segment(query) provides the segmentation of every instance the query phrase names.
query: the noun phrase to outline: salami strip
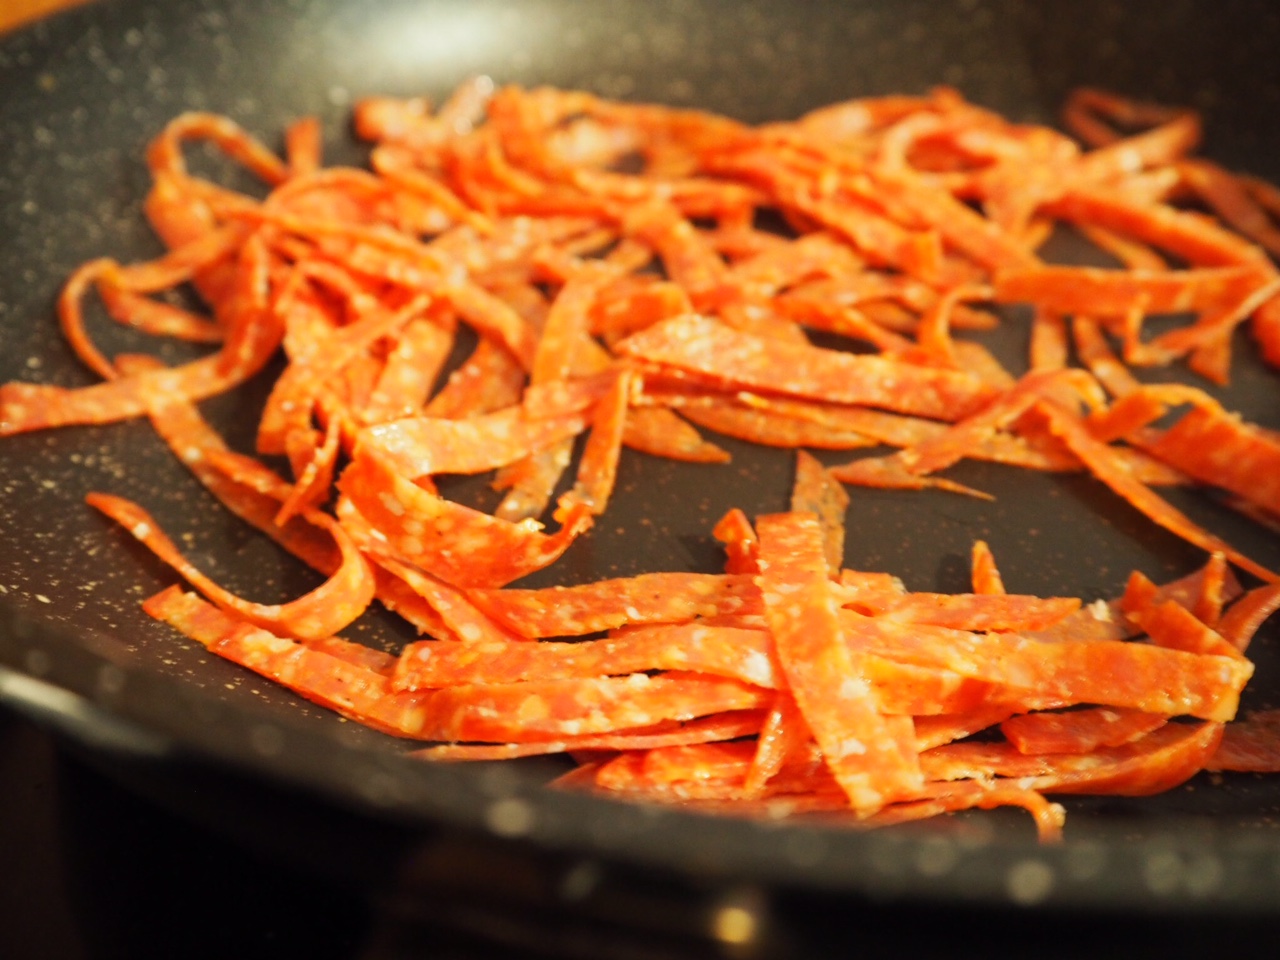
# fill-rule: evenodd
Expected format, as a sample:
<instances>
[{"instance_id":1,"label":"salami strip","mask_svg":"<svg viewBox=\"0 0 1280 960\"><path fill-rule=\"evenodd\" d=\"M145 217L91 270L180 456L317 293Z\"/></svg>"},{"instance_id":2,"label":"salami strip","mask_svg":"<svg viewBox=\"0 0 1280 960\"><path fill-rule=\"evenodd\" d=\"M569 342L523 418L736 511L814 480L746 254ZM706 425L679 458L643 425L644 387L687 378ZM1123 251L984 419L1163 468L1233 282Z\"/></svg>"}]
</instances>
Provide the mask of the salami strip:
<instances>
[{"instance_id":1,"label":"salami strip","mask_svg":"<svg viewBox=\"0 0 1280 960\"><path fill-rule=\"evenodd\" d=\"M739 612L756 591L749 576L670 572L638 575L630 578L608 579L571 587L553 587L536 590L510 588L499 590L474 589L468 592L472 602L517 633L530 638L578 636L631 624L678 623L700 617Z\"/></svg>"},{"instance_id":2,"label":"salami strip","mask_svg":"<svg viewBox=\"0 0 1280 960\"><path fill-rule=\"evenodd\" d=\"M356 457L337 483L364 517L387 538L388 546L411 564L430 569L447 582L460 586L500 586L548 565L558 558L577 536L591 525L590 511L584 507L573 511L556 534L546 535L528 524L512 523L449 501L411 484L375 456Z\"/></svg>"},{"instance_id":3,"label":"salami strip","mask_svg":"<svg viewBox=\"0 0 1280 960\"><path fill-rule=\"evenodd\" d=\"M761 389L797 397L859 404L939 419L956 419L991 397L991 389L977 377L963 372L918 366L879 356L859 355L767 340L738 332L708 318L687 315L662 322L619 343L616 348L621 354L683 370L708 382L736 388Z\"/></svg>"},{"instance_id":4,"label":"salami strip","mask_svg":"<svg viewBox=\"0 0 1280 960\"><path fill-rule=\"evenodd\" d=\"M820 526L812 514L787 514L759 517L756 525L760 540L758 581L780 664L800 711L855 812L870 814L918 787L920 778L910 724L880 714L874 687L867 679L861 656L844 644L836 601L828 579Z\"/></svg>"}]
</instances>

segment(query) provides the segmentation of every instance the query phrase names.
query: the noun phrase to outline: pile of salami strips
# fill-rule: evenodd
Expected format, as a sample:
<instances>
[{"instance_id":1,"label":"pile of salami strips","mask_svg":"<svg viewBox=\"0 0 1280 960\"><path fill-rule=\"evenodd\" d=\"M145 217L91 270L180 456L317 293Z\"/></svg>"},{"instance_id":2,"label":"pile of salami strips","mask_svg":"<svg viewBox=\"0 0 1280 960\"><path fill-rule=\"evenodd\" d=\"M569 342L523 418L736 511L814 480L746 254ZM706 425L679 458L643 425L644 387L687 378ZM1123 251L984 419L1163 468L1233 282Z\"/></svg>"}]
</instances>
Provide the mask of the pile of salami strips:
<instances>
[{"instance_id":1,"label":"pile of salami strips","mask_svg":"<svg viewBox=\"0 0 1280 960\"><path fill-rule=\"evenodd\" d=\"M1231 378L1233 341L1280 365L1280 189L1195 156L1201 124L1196 114L1081 89L1065 105L1064 132L1008 121L948 90L840 102L791 121L751 126L704 112L611 101L580 91L502 88L476 78L440 104L384 98L358 104L355 131L371 145L370 168L324 167L317 120L289 126L280 156L224 116L177 116L149 146L146 215L169 252L148 262L89 261L71 275L57 306L64 337L100 382L81 387L12 382L0 387L0 434L147 417L177 457L226 507L324 575L318 588L279 604L242 598L191 564L141 505L103 491L87 499L161 557L185 582L146 600L145 611L210 649L358 722L411 742L413 756L452 762L563 753L577 764L558 784L641 800L772 817L815 813L870 827L974 808L1023 806L1046 841L1062 835L1061 793L1148 795L1207 770L1280 771L1280 714L1238 715L1252 636L1280 602L1277 574L1175 509L1161 489L1205 486L1261 525L1280 520L1280 436L1223 408L1213 391ZM943 474L965 458L1036 471L1090 473L1153 522L1204 550L1204 567L1170 584L1134 572L1119 598L1009 595L987 544L973 544L971 593L913 593L891 574L842 567L851 486L936 490L986 497ZM729 505L712 532L724 547L721 571L671 571L539 589L511 585L558 560L607 508L623 449L704 464L729 460L715 435L796 451L792 502L754 518ZM285 364L262 409L253 451L232 450L196 406L255 377L283 352ZM106 356L90 332L105 314L139 333L211 345L198 359L171 367L145 353ZM375 602L406 618L421 636L395 655L340 636ZM268 185L262 198L222 186L187 167L188 142L210 143ZM970 334L1012 322L1003 305L1021 305L1031 325L1025 370L1010 372ZM438 478L490 474L502 501L491 513L441 495ZM1066 230L1093 244L1106 267L1053 265L1039 255L1049 237ZM1152 369L1172 365L1191 373L1164 384Z\"/></svg>"}]
</instances>

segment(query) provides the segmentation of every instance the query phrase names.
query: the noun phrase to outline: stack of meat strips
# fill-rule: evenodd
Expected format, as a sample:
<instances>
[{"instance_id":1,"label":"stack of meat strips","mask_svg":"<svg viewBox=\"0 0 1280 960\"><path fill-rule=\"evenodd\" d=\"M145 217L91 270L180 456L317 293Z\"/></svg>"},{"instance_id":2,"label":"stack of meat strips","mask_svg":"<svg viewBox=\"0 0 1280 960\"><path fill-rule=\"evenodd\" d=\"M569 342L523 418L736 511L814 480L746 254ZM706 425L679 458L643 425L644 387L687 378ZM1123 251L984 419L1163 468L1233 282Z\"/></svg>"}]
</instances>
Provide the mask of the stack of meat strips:
<instances>
[{"instance_id":1,"label":"stack of meat strips","mask_svg":"<svg viewBox=\"0 0 1280 960\"><path fill-rule=\"evenodd\" d=\"M223 116L182 114L151 143L146 214L170 252L147 263L94 260L73 273L57 306L64 336L101 382L79 388L12 382L0 388L0 433L147 417L178 458L225 506L324 575L321 586L282 605L248 601L191 564L141 506L104 491L88 501L143 542L187 581L146 600L145 610L211 650L375 729L420 742L413 754L445 761L562 753L578 763L560 784L625 797L770 816L816 813L874 826L975 807L1024 806L1046 840L1060 836L1064 809L1045 796L1075 793L1140 795L1170 788L1201 770L1280 770L1274 716L1236 717L1251 637L1280 602L1276 574L1179 512L1158 491L1165 485L1207 485L1262 524L1280 517L1280 440L1223 408L1210 391L1231 376L1233 334L1243 324L1269 364L1280 364L1279 190L1192 155L1201 131L1197 115L1083 89L1064 110L1070 134L1007 121L948 90L841 102L789 122L751 126L704 112L613 102L579 91L502 88L478 78L435 109L422 100L368 99L355 111L357 133L372 144L371 169L322 166L320 125L308 118L288 128L283 159ZM842 567L849 485L984 494L941 475L965 457L1040 471L1088 471L1148 518L1206 551L1202 569L1162 586L1138 572L1114 599L1008 595L990 549L974 543L970 594L913 593L891 575ZM796 451L792 501L761 517L730 508L712 532L725 547L722 571L672 571L538 590L509 585L557 561L607 508L622 449L707 464L730 459L707 432ZM282 350L287 361L262 410L253 453L232 451L195 406L256 376ZM142 353L107 357L89 334L91 300L137 331L217 345L202 358L172 367ZM1016 376L964 333L996 327L1004 304L1030 305L1030 357ZM409 620L422 636L395 656L339 636L375 600ZM184 144L208 140L270 187L260 200L189 171ZM1113 267L1052 266L1037 253L1055 230L1083 235ZM488 513L441 495L437 477L491 473L502 503ZM1139 379L1133 370L1178 363L1194 371L1206 388ZM169 292L191 285L209 310L189 310ZM851 451L847 464L826 466L806 450ZM1148 318L1182 316L1153 335Z\"/></svg>"}]
</instances>

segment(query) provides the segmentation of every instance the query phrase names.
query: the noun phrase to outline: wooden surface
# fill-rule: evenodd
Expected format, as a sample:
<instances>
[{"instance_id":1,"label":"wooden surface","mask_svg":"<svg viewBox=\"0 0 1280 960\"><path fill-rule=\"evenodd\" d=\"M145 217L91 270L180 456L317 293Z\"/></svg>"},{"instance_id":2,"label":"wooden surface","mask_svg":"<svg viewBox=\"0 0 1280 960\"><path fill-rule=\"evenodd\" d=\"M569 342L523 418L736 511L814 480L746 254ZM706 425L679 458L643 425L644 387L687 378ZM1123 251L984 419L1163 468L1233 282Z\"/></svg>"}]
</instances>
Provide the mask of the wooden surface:
<instances>
[{"instance_id":1,"label":"wooden surface","mask_svg":"<svg viewBox=\"0 0 1280 960\"><path fill-rule=\"evenodd\" d=\"M22 25L62 9L81 4L87 0L0 0L0 32Z\"/></svg>"}]
</instances>

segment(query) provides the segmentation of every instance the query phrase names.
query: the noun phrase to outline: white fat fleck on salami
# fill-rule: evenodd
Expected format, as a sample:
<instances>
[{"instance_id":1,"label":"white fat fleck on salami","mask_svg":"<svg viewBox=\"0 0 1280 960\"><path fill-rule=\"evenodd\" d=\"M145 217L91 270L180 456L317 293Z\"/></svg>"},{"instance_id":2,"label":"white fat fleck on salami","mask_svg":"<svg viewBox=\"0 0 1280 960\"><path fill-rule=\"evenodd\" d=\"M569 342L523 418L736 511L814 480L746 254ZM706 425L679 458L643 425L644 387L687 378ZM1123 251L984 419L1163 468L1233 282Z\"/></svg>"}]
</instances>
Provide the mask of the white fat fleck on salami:
<instances>
[{"instance_id":1,"label":"white fat fleck on salami","mask_svg":"<svg viewBox=\"0 0 1280 960\"><path fill-rule=\"evenodd\" d=\"M393 494L386 492L380 492L378 496L383 508L388 512L397 517L403 516L406 512L405 505L400 502Z\"/></svg>"},{"instance_id":2,"label":"white fat fleck on salami","mask_svg":"<svg viewBox=\"0 0 1280 960\"><path fill-rule=\"evenodd\" d=\"M871 688L867 681L861 677L852 676L843 680L840 686L840 692L843 699L858 699L865 698L871 695Z\"/></svg>"},{"instance_id":3,"label":"white fat fleck on salami","mask_svg":"<svg viewBox=\"0 0 1280 960\"><path fill-rule=\"evenodd\" d=\"M839 747L839 757L845 757L862 755L867 752L867 747L865 743L856 738L848 738L840 742Z\"/></svg>"},{"instance_id":4,"label":"white fat fleck on salami","mask_svg":"<svg viewBox=\"0 0 1280 960\"><path fill-rule=\"evenodd\" d=\"M771 687L776 685L777 681L772 663L767 655L760 651L750 651L743 660L743 672L746 678L762 686Z\"/></svg>"}]
</instances>

